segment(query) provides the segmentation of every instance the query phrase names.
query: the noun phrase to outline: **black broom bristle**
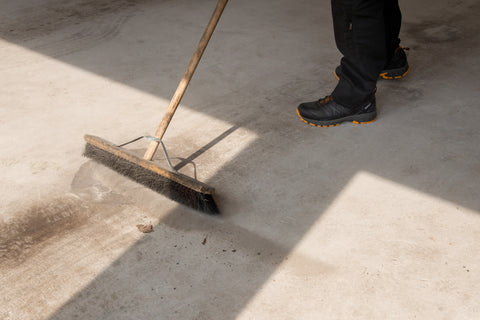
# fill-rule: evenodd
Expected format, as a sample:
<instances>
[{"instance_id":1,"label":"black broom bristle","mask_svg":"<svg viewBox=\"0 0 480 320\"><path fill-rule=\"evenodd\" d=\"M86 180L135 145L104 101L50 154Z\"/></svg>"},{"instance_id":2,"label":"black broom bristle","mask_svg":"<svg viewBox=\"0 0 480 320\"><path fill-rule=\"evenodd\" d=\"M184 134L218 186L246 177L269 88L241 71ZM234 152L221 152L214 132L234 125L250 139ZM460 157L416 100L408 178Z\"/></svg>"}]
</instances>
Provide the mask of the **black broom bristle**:
<instances>
[{"instance_id":1,"label":"black broom bristle","mask_svg":"<svg viewBox=\"0 0 480 320\"><path fill-rule=\"evenodd\" d=\"M129 161L88 143L86 143L84 154L87 157L110 168L119 173L173 200L196 210L209 214L218 214L219 210L213 198L212 194L208 194L197 191L149 170Z\"/></svg>"}]
</instances>

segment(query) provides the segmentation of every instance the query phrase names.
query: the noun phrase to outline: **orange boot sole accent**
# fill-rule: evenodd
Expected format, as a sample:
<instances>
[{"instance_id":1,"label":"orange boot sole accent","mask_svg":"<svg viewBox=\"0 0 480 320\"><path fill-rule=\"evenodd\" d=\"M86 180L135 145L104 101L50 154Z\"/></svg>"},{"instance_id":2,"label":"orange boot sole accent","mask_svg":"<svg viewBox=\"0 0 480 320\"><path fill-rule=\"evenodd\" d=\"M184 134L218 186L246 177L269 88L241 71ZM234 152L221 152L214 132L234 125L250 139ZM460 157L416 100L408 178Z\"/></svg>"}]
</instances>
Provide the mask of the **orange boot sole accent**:
<instances>
[{"instance_id":1,"label":"orange boot sole accent","mask_svg":"<svg viewBox=\"0 0 480 320\"><path fill-rule=\"evenodd\" d=\"M383 73L379 75L382 79L391 80L400 79L406 76L408 73L410 69L411 68L408 68L405 73L399 76L397 76L391 77L387 76L387 73Z\"/></svg>"},{"instance_id":2,"label":"orange boot sole accent","mask_svg":"<svg viewBox=\"0 0 480 320\"><path fill-rule=\"evenodd\" d=\"M297 108L296 112L298 116L302 121L311 126L316 127L322 127L324 128L340 126L341 122L333 124L327 125L321 125L312 123L306 120L302 117ZM350 121L355 124L368 124L374 122L377 118L376 116L373 120L365 122L360 122L353 120L354 121ZM342 122L344 122L343 120Z\"/></svg>"},{"instance_id":3,"label":"orange boot sole accent","mask_svg":"<svg viewBox=\"0 0 480 320\"><path fill-rule=\"evenodd\" d=\"M365 122L351 121L355 124L369 124L377 120L377 118L376 116L373 120Z\"/></svg>"},{"instance_id":4,"label":"orange boot sole accent","mask_svg":"<svg viewBox=\"0 0 480 320\"><path fill-rule=\"evenodd\" d=\"M387 73L382 73L378 76L383 79L390 80L400 79L406 76L409 72L410 68L408 68L406 72L403 74L399 76L391 77L387 76ZM336 71L334 71L334 75L337 80L340 80L339 76L337 75Z\"/></svg>"}]
</instances>

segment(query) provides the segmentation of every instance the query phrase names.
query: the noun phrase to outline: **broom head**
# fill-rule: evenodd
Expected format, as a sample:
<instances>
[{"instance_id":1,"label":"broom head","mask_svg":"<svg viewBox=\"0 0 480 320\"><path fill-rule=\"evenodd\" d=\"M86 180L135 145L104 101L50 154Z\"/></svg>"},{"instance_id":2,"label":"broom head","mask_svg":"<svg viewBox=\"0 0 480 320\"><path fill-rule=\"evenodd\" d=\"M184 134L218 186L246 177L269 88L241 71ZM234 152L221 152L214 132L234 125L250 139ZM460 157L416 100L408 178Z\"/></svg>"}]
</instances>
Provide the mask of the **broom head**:
<instances>
[{"instance_id":1,"label":"broom head","mask_svg":"<svg viewBox=\"0 0 480 320\"><path fill-rule=\"evenodd\" d=\"M149 188L162 194L171 199L194 209L210 214L218 214L219 210L213 198L214 193L214 189L203 183L185 175L167 170L151 161L146 160L101 138L85 134L84 138L86 142L84 155Z\"/></svg>"}]
</instances>

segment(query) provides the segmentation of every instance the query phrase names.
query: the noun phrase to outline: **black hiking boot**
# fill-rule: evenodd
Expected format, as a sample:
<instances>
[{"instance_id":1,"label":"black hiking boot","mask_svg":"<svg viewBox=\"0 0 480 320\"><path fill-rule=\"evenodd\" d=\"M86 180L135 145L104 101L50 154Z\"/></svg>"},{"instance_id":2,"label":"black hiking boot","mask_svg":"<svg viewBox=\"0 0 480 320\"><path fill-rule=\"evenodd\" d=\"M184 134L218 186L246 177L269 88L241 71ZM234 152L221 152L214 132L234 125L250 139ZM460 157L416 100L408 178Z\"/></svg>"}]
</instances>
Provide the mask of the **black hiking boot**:
<instances>
[{"instance_id":1,"label":"black hiking boot","mask_svg":"<svg viewBox=\"0 0 480 320\"><path fill-rule=\"evenodd\" d=\"M409 67L406 55L404 49L399 46L395 51L394 55L379 74L379 77L385 79L390 80L403 78L409 71ZM334 72L336 78L339 80L342 71L341 66L337 66Z\"/></svg>"},{"instance_id":2,"label":"black hiking boot","mask_svg":"<svg viewBox=\"0 0 480 320\"><path fill-rule=\"evenodd\" d=\"M376 103L374 93L372 97L366 102L355 108L348 108L336 103L333 99L331 95L317 101L302 103L297 108L297 115L307 124L318 127L334 127L345 121L350 121L356 124L363 124L375 121L377 115L376 108Z\"/></svg>"}]
</instances>

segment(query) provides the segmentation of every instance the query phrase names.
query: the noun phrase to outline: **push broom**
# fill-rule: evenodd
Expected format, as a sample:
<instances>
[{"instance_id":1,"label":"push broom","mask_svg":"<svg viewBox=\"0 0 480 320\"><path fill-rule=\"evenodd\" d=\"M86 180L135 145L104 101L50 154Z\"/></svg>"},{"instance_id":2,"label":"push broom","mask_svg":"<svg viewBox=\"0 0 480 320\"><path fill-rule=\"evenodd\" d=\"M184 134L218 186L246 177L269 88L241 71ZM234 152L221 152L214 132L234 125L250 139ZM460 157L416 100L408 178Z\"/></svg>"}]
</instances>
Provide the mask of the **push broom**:
<instances>
[{"instance_id":1,"label":"push broom","mask_svg":"<svg viewBox=\"0 0 480 320\"><path fill-rule=\"evenodd\" d=\"M116 145L99 137L88 135L83 136L86 142L84 155L151 189L160 193L175 201L200 211L211 214L219 214L218 208L214 200L214 188L188 176L182 174L173 169L161 139L162 139L183 96L226 5L228 0L219 0L212 16L180 82L154 135L144 137L151 140L143 158L121 147L129 143L121 145ZM160 144L164 150L165 155L170 166L170 170L163 168L152 160ZM138 140L138 138L130 142Z\"/></svg>"}]
</instances>

